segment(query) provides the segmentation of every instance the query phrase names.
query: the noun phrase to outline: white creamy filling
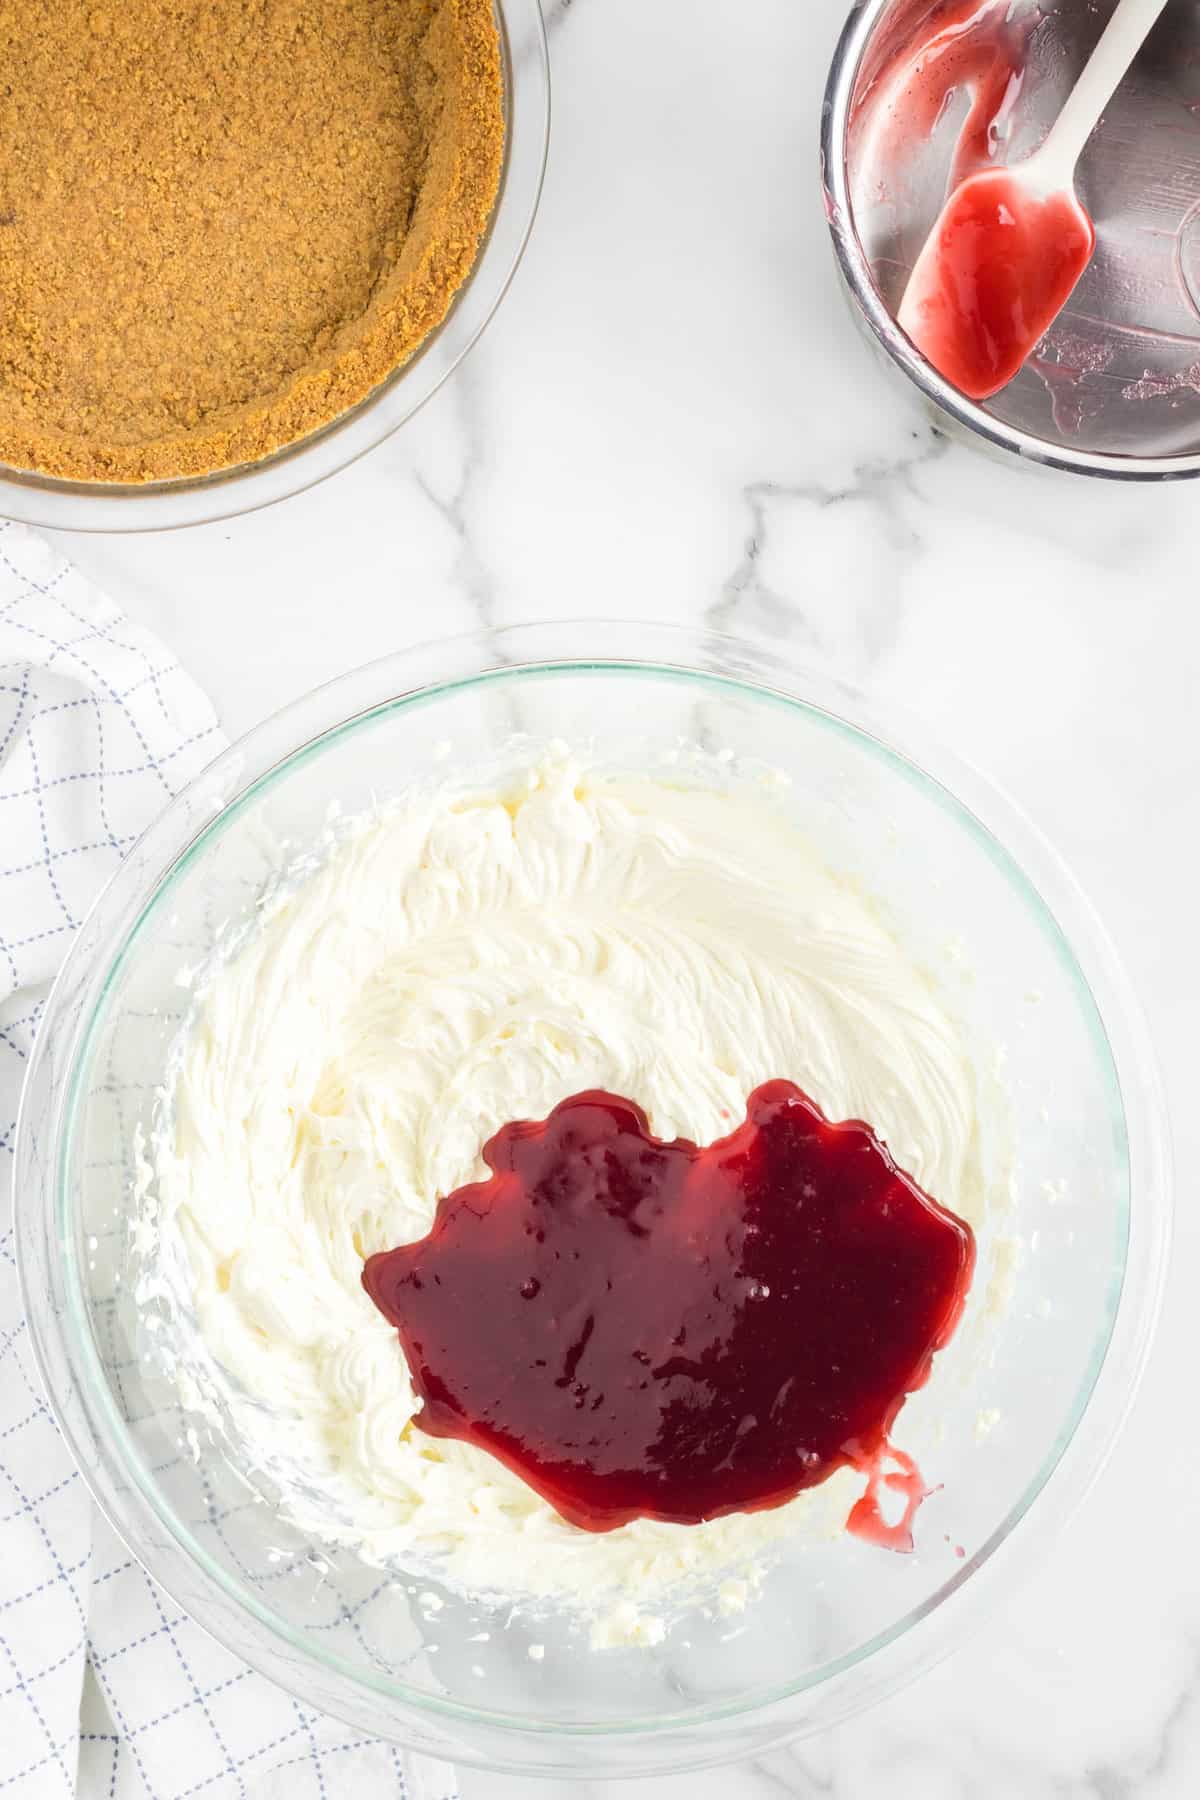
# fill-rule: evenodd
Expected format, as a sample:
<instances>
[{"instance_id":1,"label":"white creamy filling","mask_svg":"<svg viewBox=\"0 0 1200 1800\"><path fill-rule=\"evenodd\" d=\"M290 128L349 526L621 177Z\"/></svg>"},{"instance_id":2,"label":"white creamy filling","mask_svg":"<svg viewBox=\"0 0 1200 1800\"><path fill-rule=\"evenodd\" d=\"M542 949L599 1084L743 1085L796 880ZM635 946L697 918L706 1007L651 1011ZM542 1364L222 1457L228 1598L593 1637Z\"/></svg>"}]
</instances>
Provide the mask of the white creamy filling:
<instances>
[{"instance_id":1,"label":"white creamy filling","mask_svg":"<svg viewBox=\"0 0 1200 1800\"><path fill-rule=\"evenodd\" d=\"M426 1437L412 1422L416 1404L398 1338L360 1287L364 1256L425 1235L440 1196L484 1174L480 1146L505 1121L539 1117L581 1089L603 1088L641 1103L656 1134L712 1141L741 1120L749 1091L774 1076L793 1079L833 1118L866 1118L921 1186L978 1226L981 1212L972 1071L959 1036L930 985L854 888L838 880L778 812L746 789L725 793L589 772L551 756L511 789L427 797L357 824L321 868L270 913L257 936L210 979L169 1100L173 1131L154 1156L159 1217L186 1242L200 1331L213 1360L278 1420L271 1462L285 1445L310 1499L285 1503L305 1527L356 1544L369 1558L437 1558L447 1577L475 1590L552 1596L594 1610L604 1592L639 1596L597 1633L635 1639L661 1630L640 1608L684 1583L747 1567L770 1542L838 1531L862 1482L846 1471L780 1509L687 1527L640 1521L601 1536L573 1529L516 1476L477 1448ZM330 1497L326 1511L311 1501L313 1483Z\"/></svg>"}]
</instances>

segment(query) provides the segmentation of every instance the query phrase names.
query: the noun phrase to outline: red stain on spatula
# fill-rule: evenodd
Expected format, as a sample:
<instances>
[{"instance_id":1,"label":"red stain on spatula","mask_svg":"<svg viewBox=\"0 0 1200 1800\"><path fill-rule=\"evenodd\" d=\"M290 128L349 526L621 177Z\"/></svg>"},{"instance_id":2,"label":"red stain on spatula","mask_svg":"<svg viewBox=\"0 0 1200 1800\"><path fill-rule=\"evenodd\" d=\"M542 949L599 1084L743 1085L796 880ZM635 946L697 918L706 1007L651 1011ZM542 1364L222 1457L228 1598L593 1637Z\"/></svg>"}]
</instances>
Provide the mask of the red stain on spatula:
<instances>
[{"instance_id":1,"label":"red stain on spatula","mask_svg":"<svg viewBox=\"0 0 1200 1800\"><path fill-rule=\"evenodd\" d=\"M1039 194L1007 169L969 176L953 194L919 258L900 309L899 323L930 363L958 390L972 400L986 399L1011 382L1068 301L1093 254L1096 238L1091 220L1073 193Z\"/></svg>"},{"instance_id":2,"label":"red stain on spatula","mask_svg":"<svg viewBox=\"0 0 1200 1800\"><path fill-rule=\"evenodd\" d=\"M1011 381L1066 304L1091 259L1097 241L1092 221L1074 191L1075 167L1105 105L1165 4L1165 0L1119 0L1102 36L1039 151L1015 166L970 175L953 190L915 265L897 316L900 326L933 367L970 400L988 399Z\"/></svg>"}]
</instances>

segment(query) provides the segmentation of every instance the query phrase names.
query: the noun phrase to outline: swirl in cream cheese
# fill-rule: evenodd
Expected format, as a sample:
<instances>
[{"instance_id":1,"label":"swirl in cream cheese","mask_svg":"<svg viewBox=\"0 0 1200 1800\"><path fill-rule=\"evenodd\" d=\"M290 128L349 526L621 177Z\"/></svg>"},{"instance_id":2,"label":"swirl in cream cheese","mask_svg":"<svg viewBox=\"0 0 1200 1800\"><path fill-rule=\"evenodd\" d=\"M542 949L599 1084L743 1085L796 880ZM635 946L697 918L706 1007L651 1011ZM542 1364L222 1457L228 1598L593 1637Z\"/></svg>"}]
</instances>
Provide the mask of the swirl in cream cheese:
<instances>
[{"instance_id":1,"label":"swirl in cream cheese","mask_svg":"<svg viewBox=\"0 0 1200 1800\"><path fill-rule=\"evenodd\" d=\"M215 1364L284 1420L296 1465L331 1493L330 1517L313 1524L379 1558L432 1558L465 1586L583 1602L619 1588L650 1594L740 1565L772 1540L838 1530L862 1482L847 1471L774 1512L730 1516L691 1528L640 1520L600 1537L573 1529L517 1477L477 1448L422 1435L400 1342L360 1286L364 1257L426 1234L439 1197L484 1173L479 1149L502 1123L543 1116L564 1097L596 1087L637 1100L657 1135L712 1141L742 1117L748 1092L775 1076L793 1079L833 1118L864 1117L922 1186L976 1225L981 1213L972 1070L958 1033L930 985L856 889L834 877L778 809L751 795L587 771L554 755L499 790L426 796L354 825L322 867L276 905L255 938L209 980L170 1095L172 1130L155 1157L161 1216L186 1241L200 1331Z\"/></svg>"}]
</instances>

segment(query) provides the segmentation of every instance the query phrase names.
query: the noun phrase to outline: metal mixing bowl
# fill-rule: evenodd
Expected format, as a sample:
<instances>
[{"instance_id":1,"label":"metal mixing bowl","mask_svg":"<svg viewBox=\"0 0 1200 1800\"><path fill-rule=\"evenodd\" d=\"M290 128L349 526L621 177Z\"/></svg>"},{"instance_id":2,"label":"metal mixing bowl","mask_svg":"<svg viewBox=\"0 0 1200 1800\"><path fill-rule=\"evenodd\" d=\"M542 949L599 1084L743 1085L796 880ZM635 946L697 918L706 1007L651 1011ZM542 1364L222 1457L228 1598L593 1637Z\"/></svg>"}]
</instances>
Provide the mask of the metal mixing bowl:
<instances>
[{"instance_id":1,"label":"metal mixing bowl","mask_svg":"<svg viewBox=\"0 0 1200 1800\"><path fill-rule=\"evenodd\" d=\"M1040 143L1113 10L1114 0L856 0L832 63L823 115L822 144L827 210L836 254L855 312L879 346L934 407L939 422L988 445L1060 469L1126 479L1170 479L1200 474L1200 8L1172 0L1102 119L1078 167L1078 189L1098 228L1098 251L1067 307L1015 380L991 401L974 405L928 366L893 318L915 259L946 197L948 176L970 96L948 76L945 100L930 132L895 131L897 58L950 19L1008 21L1029 15L1024 77L1011 111L1011 128L992 145L996 161L1017 161Z\"/></svg>"}]
</instances>

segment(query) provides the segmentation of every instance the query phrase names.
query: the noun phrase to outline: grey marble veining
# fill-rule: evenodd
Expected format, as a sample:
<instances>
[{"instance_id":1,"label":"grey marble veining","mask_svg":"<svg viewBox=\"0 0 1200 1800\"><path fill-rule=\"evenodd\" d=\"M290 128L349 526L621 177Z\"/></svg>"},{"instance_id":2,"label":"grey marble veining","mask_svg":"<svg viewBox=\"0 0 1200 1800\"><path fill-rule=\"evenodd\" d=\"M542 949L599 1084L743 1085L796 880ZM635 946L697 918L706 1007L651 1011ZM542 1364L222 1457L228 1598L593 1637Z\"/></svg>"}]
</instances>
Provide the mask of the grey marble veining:
<instances>
[{"instance_id":1,"label":"grey marble veining","mask_svg":"<svg viewBox=\"0 0 1200 1800\"><path fill-rule=\"evenodd\" d=\"M561 0L548 6L555 80L555 129L542 215L511 295L458 377L390 444L310 494L251 518L163 537L70 540L69 552L177 650L237 732L314 683L367 658L434 635L541 617L631 615L708 623L792 651L902 703L1014 794L1066 856L1104 915L1146 1005L1174 1108L1182 1206L1162 1331L1140 1397L1112 1462L1053 1555L954 1658L865 1717L747 1768L611 1790L642 1800L1189 1800L1200 1791L1200 1455L1192 1425L1192 1374L1199 1357L1200 1222L1187 1179L1200 1145L1195 1086L1199 621L1194 603L1197 487L1127 490L993 464L938 435L907 395L887 385L843 311L825 240L814 153L821 85L842 12L837 0L761 0L743 8L667 0ZM467 1774L465 1800L526 1800L532 1783ZM544 1800L600 1800L607 1787L549 1785Z\"/></svg>"}]
</instances>

